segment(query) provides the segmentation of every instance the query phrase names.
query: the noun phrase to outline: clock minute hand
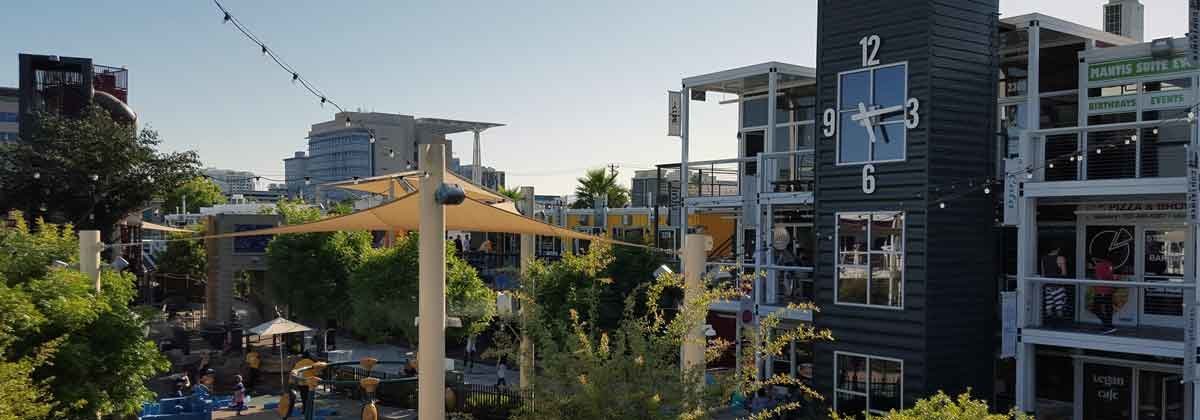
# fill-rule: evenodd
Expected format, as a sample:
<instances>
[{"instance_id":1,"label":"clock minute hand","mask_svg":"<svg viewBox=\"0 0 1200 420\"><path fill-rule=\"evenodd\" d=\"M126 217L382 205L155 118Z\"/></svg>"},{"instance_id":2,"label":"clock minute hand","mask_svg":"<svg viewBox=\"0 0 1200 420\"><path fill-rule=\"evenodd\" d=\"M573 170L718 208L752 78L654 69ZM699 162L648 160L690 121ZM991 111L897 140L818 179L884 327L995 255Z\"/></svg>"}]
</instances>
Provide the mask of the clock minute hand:
<instances>
[{"instance_id":1,"label":"clock minute hand","mask_svg":"<svg viewBox=\"0 0 1200 420\"><path fill-rule=\"evenodd\" d=\"M872 124L872 118L868 115L869 113L865 104L860 102L858 105L859 113L850 117L851 119L858 122L861 126L865 128L869 137L870 143L876 143L876 138Z\"/></svg>"},{"instance_id":2,"label":"clock minute hand","mask_svg":"<svg viewBox=\"0 0 1200 420\"><path fill-rule=\"evenodd\" d=\"M859 105L860 112L850 117L854 121L860 121L864 119L876 117L897 112L903 111L904 107L902 105L898 105L869 111L866 108L865 104L860 103Z\"/></svg>"}]
</instances>

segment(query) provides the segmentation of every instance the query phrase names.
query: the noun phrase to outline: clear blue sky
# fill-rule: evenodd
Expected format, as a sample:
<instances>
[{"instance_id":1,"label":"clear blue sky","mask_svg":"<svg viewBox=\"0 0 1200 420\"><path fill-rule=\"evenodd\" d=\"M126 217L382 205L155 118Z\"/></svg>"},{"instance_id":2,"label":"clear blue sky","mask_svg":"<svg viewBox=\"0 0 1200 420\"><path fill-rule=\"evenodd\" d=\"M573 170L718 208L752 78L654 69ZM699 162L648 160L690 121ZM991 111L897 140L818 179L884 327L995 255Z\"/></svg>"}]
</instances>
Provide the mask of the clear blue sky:
<instances>
[{"instance_id":1,"label":"clear blue sky","mask_svg":"<svg viewBox=\"0 0 1200 420\"><path fill-rule=\"evenodd\" d=\"M500 122L509 125L484 133L483 163L509 172L509 185L535 185L539 193L568 193L584 168L620 164L626 185L633 170L679 160L679 141L665 136L666 90L678 87L683 77L772 60L811 66L815 65L815 0L736 2L714 0L676 1L470 1L454 2L370 0L348 2L226 0L223 4L287 60L343 106L432 117ZM169 150L197 149L206 165L255 171L282 179L282 158L305 148L305 132L310 123L331 119L332 109L323 109L229 25L221 25L221 14L209 0L51 1L5 0L0 36L0 56L7 55L7 65L0 66L0 87L17 85L17 52L93 57L97 63L130 68L130 101L145 124L159 131ZM734 157L735 107L710 101L693 107L693 159ZM1003 16L1040 12L1095 27L1099 26L1102 0L1000 0ZM1186 33L1186 0L1146 0L1147 39ZM470 161L469 142L456 142L456 154Z\"/></svg>"}]
</instances>

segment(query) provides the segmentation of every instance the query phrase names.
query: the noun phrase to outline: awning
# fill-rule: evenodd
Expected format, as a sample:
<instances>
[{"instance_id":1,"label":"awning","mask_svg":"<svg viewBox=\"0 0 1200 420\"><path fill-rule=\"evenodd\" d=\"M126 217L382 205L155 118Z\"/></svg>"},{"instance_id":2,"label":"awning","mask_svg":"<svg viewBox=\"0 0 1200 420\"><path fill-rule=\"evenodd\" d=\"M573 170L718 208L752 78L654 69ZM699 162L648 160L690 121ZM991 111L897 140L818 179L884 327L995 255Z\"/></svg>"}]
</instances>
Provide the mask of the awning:
<instances>
[{"instance_id":1,"label":"awning","mask_svg":"<svg viewBox=\"0 0 1200 420\"><path fill-rule=\"evenodd\" d=\"M152 230L165 232L182 233L195 233L194 231L166 226L160 225L153 223L143 221L141 225L142 229L148 230Z\"/></svg>"},{"instance_id":2,"label":"awning","mask_svg":"<svg viewBox=\"0 0 1200 420\"><path fill-rule=\"evenodd\" d=\"M262 336L268 336L310 331L313 329L303 325L280 317L278 317L270 321L263 323L248 330L249 333Z\"/></svg>"},{"instance_id":3,"label":"awning","mask_svg":"<svg viewBox=\"0 0 1200 420\"><path fill-rule=\"evenodd\" d=\"M420 226L419 213L420 192L414 192L379 206L346 215L338 216L303 224L224 234L207 237L212 239L249 236L362 230L371 231L418 231ZM552 225L483 202L468 196L464 202L455 206L444 206L446 230L539 235L604 242L641 247L645 245L631 244Z\"/></svg>"},{"instance_id":4,"label":"awning","mask_svg":"<svg viewBox=\"0 0 1200 420\"><path fill-rule=\"evenodd\" d=\"M397 197L403 196L418 188L422 171L408 171L360 179L323 184L327 186L382 195L387 195L389 191ZM490 204L501 202L512 202L508 198L485 187L473 183L459 176L451 171L444 171L444 182L448 184L457 184L462 188L468 197Z\"/></svg>"}]
</instances>

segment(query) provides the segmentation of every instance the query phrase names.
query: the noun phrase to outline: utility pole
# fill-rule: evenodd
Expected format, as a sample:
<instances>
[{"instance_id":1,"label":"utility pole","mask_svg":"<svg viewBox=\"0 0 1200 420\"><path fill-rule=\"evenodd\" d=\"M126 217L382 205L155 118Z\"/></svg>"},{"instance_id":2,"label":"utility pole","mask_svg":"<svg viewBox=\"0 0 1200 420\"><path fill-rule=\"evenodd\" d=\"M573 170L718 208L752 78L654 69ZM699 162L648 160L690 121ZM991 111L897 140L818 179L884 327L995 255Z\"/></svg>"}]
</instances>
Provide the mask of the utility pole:
<instances>
[{"instance_id":1,"label":"utility pole","mask_svg":"<svg viewBox=\"0 0 1200 420\"><path fill-rule=\"evenodd\" d=\"M610 175L614 180L614 182L617 175L617 170L619 167L618 165L609 163L608 167L610 171Z\"/></svg>"}]
</instances>

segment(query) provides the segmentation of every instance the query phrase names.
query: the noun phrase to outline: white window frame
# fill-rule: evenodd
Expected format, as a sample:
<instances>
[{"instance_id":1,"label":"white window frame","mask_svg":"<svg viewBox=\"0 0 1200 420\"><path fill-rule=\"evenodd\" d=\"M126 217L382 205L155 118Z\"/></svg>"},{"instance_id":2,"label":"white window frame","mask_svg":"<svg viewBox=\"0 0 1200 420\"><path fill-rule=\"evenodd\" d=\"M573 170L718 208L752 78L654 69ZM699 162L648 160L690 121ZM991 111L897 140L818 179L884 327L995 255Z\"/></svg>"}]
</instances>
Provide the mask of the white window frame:
<instances>
[{"instance_id":1,"label":"white window frame","mask_svg":"<svg viewBox=\"0 0 1200 420\"><path fill-rule=\"evenodd\" d=\"M864 161L842 162L840 155L840 147L843 130L841 123L843 113L857 111L857 109L841 110L842 82L843 76L850 74L865 72L870 72L869 90L871 99L874 103L875 71L886 68L900 66L904 66L904 90L902 106L904 106L904 112L907 113L907 101L909 97L909 73L908 60L894 63L879 65L840 72L837 76L837 96L835 106L836 111L835 120L836 127L835 156L835 166L847 166L896 162L903 162L907 160L907 135L909 130L906 126L902 132L904 136L901 158L896 159L880 160L874 159L874 148L867 148L870 158ZM896 124L904 125L908 115L903 119L897 122L887 123L892 125ZM879 126L885 125L881 122Z\"/></svg>"},{"instance_id":2,"label":"white window frame","mask_svg":"<svg viewBox=\"0 0 1200 420\"><path fill-rule=\"evenodd\" d=\"M775 128L788 128L789 136L788 146L790 151L801 152L813 152L819 139L816 129L816 117L820 112L816 107L816 99L814 95L814 119L798 120L796 111L789 111L789 122L776 122ZM738 136L744 141L748 133L763 132L763 151L767 150L766 140L767 142L766 131L771 128L768 124L743 127L743 120L746 102L761 99L768 99L765 90L741 95L738 99ZM789 180L796 178L797 154L778 159L786 159L788 163ZM799 144L800 130L811 130L811 144L803 147ZM744 143L738 147L738 158L746 158ZM778 91L776 97L786 96L786 92ZM740 172L744 173L744 168L739 168ZM779 150L773 152L785 152ZM760 172L762 168L757 168ZM768 113L772 111L768 109Z\"/></svg>"},{"instance_id":3,"label":"white window frame","mask_svg":"<svg viewBox=\"0 0 1200 420\"><path fill-rule=\"evenodd\" d=\"M900 210L884 211L877 210L873 211L848 211L835 213L834 230L834 269L834 301L835 305L854 306L901 311L905 309L906 302L905 295L906 274L908 260L907 255L907 212ZM903 219L900 242L901 249L898 253L903 261L900 272L900 304L896 306L875 304L870 303L871 289L871 282L870 257L872 253L889 254L897 254L895 251L870 251L871 231L871 221L876 214L897 214ZM864 214L872 216L867 225L866 271L867 275L866 294L868 303L846 302L841 301L839 296L840 286L841 259L840 238L840 220L843 215L862 215Z\"/></svg>"},{"instance_id":4,"label":"white window frame","mask_svg":"<svg viewBox=\"0 0 1200 420\"><path fill-rule=\"evenodd\" d=\"M834 388L833 403L835 412L841 412L837 406L838 400L838 393L843 393L866 398L867 413L874 415L884 415L886 412L871 409L871 365L872 359L880 360L899 363L900 367L899 384L900 399L899 406L901 410L904 408L904 381L905 371L904 362L902 359L842 351L834 351L834 358L833 380ZM853 357L860 357L866 360L865 370L866 372L866 392L852 391L840 388L839 381L838 359L843 355ZM852 413L855 417L861 413Z\"/></svg>"}]
</instances>

